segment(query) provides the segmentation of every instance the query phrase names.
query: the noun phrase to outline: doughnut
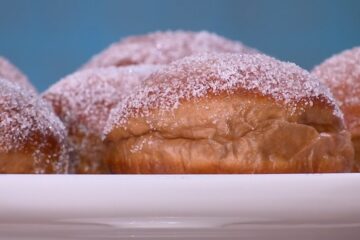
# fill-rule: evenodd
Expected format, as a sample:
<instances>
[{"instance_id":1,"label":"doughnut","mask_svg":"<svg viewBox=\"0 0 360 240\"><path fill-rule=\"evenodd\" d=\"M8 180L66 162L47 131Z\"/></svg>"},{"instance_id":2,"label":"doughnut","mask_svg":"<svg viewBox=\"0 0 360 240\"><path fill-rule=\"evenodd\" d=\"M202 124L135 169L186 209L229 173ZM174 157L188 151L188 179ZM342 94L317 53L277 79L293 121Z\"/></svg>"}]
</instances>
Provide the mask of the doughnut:
<instances>
[{"instance_id":1,"label":"doughnut","mask_svg":"<svg viewBox=\"0 0 360 240\"><path fill-rule=\"evenodd\" d=\"M245 46L242 43L226 39L213 33L209 33L205 31L198 32L180 31L167 31L165 32L157 32L144 35L129 37L111 45L106 49L91 59L84 67L87 68L97 67L118 66L145 64L167 64L173 61L189 55L204 52L221 52L225 53L229 52L238 53L253 53L257 52L256 50Z\"/></svg>"},{"instance_id":2,"label":"doughnut","mask_svg":"<svg viewBox=\"0 0 360 240\"><path fill-rule=\"evenodd\" d=\"M35 94L37 93L34 86L30 83L27 77L16 67L8 60L0 55L0 78L10 81L19 85L28 91Z\"/></svg>"},{"instance_id":3,"label":"doughnut","mask_svg":"<svg viewBox=\"0 0 360 240\"><path fill-rule=\"evenodd\" d=\"M356 164L353 170L359 172L360 170L360 47L356 47L352 49L344 51L331 57L313 69L312 73L330 88L340 107L343 112L346 125L350 132L355 151L355 158Z\"/></svg>"},{"instance_id":4,"label":"doughnut","mask_svg":"<svg viewBox=\"0 0 360 240\"><path fill-rule=\"evenodd\" d=\"M349 172L354 164L354 152L351 142L350 133L346 130L341 112L328 89L306 71L292 63L286 63L264 55L256 54L209 53L190 56L173 62L155 72L138 88L112 110L103 131L103 137L106 148L104 159L112 173L172 174L247 173L298 173Z\"/></svg>"},{"instance_id":5,"label":"doughnut","mask_svg":"<svg viewBox=\"0 0 360 240\"><path fill-rule=\"evenodd\" d=\"M7 80L0 78L0 173L67 173L69 157L68 147L66 137L66 132L64 126L51 110L48 104L38 97L29 93L20 86Z\"/></svg>"},{"instance_id":6,"label":"doughnut","mask_svg":"<svg viewBox=\"0 0 360 240\"><path fill-rule=\"evenodd\" d=\"M51 87L42 95L44 99L52 105L56 114L64 123L68 131L69 140L73 150L71 154L70 172L75 173L82 173L95 174L108 173L107 167L103 162L103 145L101 137L102 131L111 109L138 84L144 79L153 71L160 67L149 65L137 65L139 66L119 67L120 68L112 67L82 70L64 78Z\"/></svg>"}]
</instances>

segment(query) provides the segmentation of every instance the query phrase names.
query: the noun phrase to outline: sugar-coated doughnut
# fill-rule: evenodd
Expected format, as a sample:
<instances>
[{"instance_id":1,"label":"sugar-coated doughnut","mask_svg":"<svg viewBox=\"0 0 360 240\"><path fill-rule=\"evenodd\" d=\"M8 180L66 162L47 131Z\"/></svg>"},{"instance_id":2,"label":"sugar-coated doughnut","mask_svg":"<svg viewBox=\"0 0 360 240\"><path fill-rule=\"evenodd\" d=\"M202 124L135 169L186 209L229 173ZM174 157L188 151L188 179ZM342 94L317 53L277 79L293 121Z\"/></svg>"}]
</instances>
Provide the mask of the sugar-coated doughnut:
<instances>
[{"instance_id":1,"label":"sugar-coated doughnut","mask_svg":"<svg viewBox=\"0 0 360 240\"><path fill-rule=\"evenodd\" d=\"M18 85L7 80L0 78L0 173L67 173L69 155L66 140L66 132L62 123L51 110L49 105L35 95L28 92Z\"/></svg>"},{"instance_id":2,"label":"sugar-coated doughnut","mask_svg":"<svg viewBox=\"0 0 360 240\"><path fill-rule=\"evenodd\" d=\"M286 63L261 54L217 54L213 53L187 57L172 63L157 71L148 78L145 84L112 110L104 130L104 138L106 146L105 159L112 173L299 173L344 172L350 171L354 163L353 157L354 153L349 133L345 128L342 114L328 89L306 71L291 63Z\"/></svg>"},{"instance_id":3,"label":"sugar-coated doughnut","mask_svg":"<svg viewBox=\"0 0 360 240\"><path fill-rule=\"evenodd\" d=\"M35 94L37 91L36 91L34 86L30 83L27 77L15 66L8 60L0 55L0 76L3 80L7 80L17 84L24 88L26 90L30 92Z\"/></svg>"},{"instance_id":4,"label":"sugar-coated doughnut","mask_svg":"<svg viewBox=\"0 0 360 240\"><path fill-rule=\"evenodd\" d=\"M253 53L257 52L256 50L248 47L239 42L226 39L213 33L209 33L205 31L198 32L182 31L168 31L166 32L157 32L144 35L129 37L111 45L106 49L91 59L85 66L85 68L97 67L118 66L145 64L167 64L180 58L198 53L207 52L220 52L225 53L229 52L238 53Z\"/></svg>"},{"instance_id":5,"label":"sugar-coated doughnut","mask_svg":"<svg viewBox=\"0 0 360 240\"><path fill-rule=\"evenodd\" d=\"M143 65L138 66L120 67L119 68L113 67L83 70L70 75L64 78L52 86L43 94L43 98L53 106L55 112L64 123L68 131L69 138L73 149L71 163L71 172L76 173L108 173L107 166L102 162L103 150L103 146L101 134L109 113L111 109L137 85L151 73L161 66Z\"/></svg>"},{"instance_id":6,"label":"sugar-coated doughnut","mask_svg":"<svg viewBox=\"0 0 360 240\"><path fill-rule=\"evenodd\" d=\"M354 147L356 164L353 171L360 171L360 47L356 47L352 49L344 51L331 57L315 68L312 72L317 77L330 88L344 114L344 118L347 126L352 136L352 140Z\"/></svg>"}]
</instances>

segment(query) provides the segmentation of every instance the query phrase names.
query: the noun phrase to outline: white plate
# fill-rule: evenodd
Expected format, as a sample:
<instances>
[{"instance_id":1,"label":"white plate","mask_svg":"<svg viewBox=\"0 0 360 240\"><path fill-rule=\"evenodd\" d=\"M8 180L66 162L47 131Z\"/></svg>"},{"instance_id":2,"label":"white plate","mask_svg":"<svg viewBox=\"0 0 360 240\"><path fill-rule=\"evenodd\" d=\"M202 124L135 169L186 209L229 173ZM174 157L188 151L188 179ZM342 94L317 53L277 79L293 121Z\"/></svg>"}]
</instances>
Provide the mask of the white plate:
<instances>
[{"instance_id":1,"label":"white plate","mask_svg":"<svg viewBox=\"0 0 360 240\"><path fill-rule=\"evenodd\" d=\"M360 174L302 174L298 175L84 175L0 175L0 239L154 239L274 239L278 240L287 239L360 239Z\"/></svg>"}]
</instances>

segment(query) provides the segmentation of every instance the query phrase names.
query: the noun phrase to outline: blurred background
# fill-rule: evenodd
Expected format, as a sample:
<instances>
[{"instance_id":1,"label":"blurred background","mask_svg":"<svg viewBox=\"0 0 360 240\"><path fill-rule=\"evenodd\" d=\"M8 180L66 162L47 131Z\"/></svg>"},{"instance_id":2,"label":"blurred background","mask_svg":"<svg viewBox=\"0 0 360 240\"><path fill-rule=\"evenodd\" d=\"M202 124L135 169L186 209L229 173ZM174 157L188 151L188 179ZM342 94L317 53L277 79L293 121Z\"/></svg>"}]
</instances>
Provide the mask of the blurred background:
<instances>
[{"instance_id":1,"label":"blurred background","mask_svg":"<svg viewBox=\"0 0 360 240\"><path fill-rule=\"evenodd\" d=\"M27 74L40 91L44 90L50 85L78 68L94 54L100 51L111 43L129 35L146 33L158 30L208 30L232 39L239 40L268 54L283 60L292 61L305 68L309 69L331 55L340 51L360 44L360 1L354 0L339 1L323 0L307 0L299 1L277 0L251 0L246 1L232 0L134 0L125 1L105 0L100 1L92 0L0 0L0 54L7 57Z\"/></svg>"}]
</instances>

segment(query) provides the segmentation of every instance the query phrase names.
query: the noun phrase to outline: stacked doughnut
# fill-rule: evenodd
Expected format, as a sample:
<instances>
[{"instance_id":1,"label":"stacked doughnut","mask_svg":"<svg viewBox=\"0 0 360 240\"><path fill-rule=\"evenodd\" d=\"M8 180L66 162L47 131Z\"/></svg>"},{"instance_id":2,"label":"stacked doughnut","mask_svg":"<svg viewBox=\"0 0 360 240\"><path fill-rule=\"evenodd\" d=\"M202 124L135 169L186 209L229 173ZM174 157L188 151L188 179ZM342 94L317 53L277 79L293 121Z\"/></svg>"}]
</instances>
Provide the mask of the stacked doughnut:
<instances>
[{"instance_id":1,"label":"stacked doughnut","mask_svg":"<svg viewBox=\"0 0 360 240\"><path fill-rule=\"evenodd\" d=\"M200 32L178 31L169 31L165 32L156 32L145 35L129 37L111 45L103 51L92 58L89 62L85 64L84 68L98 67L117 66L135 65L142 64L166 64L184 57L198 53L210 52L231 53L256 53L256 50L246 46L239 42L226 39L215 34L204 31Z\"/></svg>"},{"instance_id":2,"label":"stacked doughnut","mask_svg":"<svg viewBox=\"0 0 360 240\"><path fill-rule=\"evenodd\" d=\"M239 42L231 41L217 35L205 32L196 33L192 32L174 31L176 32L159 32L146 35L127 38L116 43L94 57L79 71L64 78L50 88L43 94L43 98L53 106L55 112L64 123L68 132L69 140L72 147L71 156L70 172L77 173L94 173L98 174L111 172L104 159L106 149L102 139L103 130L111 109L121 102L135 90L137 86L141 86L145 79L155 71L174 60L200 52L256 52L252 49L247 47Z\"/></svg>"}]
</instances>

